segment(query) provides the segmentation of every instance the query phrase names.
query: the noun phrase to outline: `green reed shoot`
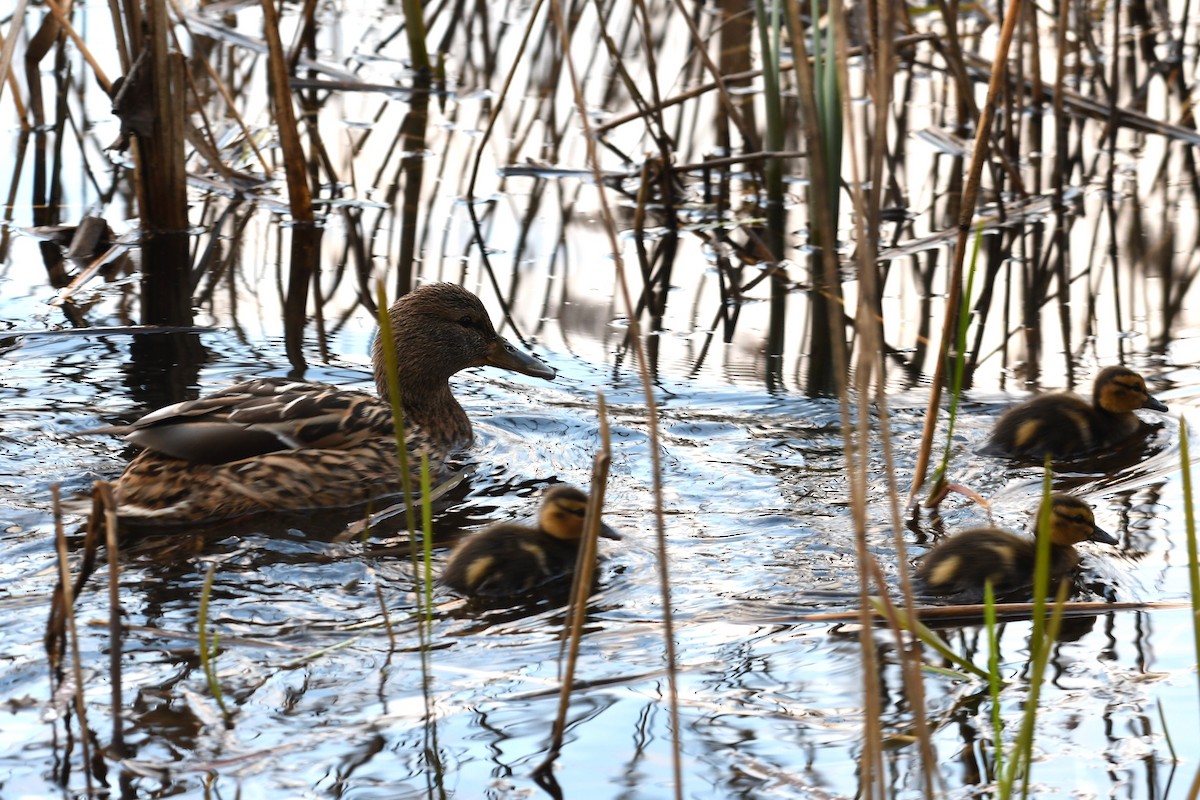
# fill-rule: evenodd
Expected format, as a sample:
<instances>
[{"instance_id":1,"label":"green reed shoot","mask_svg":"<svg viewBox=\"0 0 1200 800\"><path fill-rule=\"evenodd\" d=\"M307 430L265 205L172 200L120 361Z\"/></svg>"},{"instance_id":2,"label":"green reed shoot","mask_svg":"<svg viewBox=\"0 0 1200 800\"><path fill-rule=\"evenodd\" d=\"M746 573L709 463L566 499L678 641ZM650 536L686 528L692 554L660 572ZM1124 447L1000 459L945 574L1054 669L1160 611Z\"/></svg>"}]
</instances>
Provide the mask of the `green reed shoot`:
<instances>
[{"instance_id":1,"label":"green reed shoot","mask_svg":"<svg viewBox=\"0 0 1200 800\"><path fill-rule=\"evenodd\" d=\"M1059 582L1050 620L1047 624L1045 616L1050 577L1050 539L1049 532L1051 508L1045 501L1050 495L1051 479L1050 458L1046 457L1043 484L1043 502L1039 508L1037 520L1037 547L1033 587L1033 614L1030 641L1030 663L1032 668L1024 711L1016 740L1005 770L997 775L997 797L1005 800L1011 796L1017 780L1021 781L1021 797L1027 796L1032 762L1033 741L1041 689L1053 642L1057 639L1068 594L1069 580Z\"/></svg>"},{"instance_id":2,"label":"green reed shoot","mask_svg":"<svg viewBox=\"0 0 1200 800\"><path fill-rule=\"evenodd\" d=\"M219 645L217 632L213 631L210 641L208 618L209 601L215 574L215 564L210 564L203 583L199 604L198 621L198 651L201 664L209 689L217 703L227 723L231 721L231 714L224 700L216 670L216 660Z\"/></svg>"},{"instance_id":3,"label":"green reed shoot","mask_svg":"<svg viewBox=\"0 0 1200 800\"><path fill-rule=\"evenodd\" d=\"M1172 738L1165 715L1162 704L1161 699L1156 700L1156 707L1163 733L1163 737L1167 745L1173 763L1178 764L1179 760Z\"/></svg>"},{"instance_id":4,"label":"green reed shoot","mask_svg":"<svg viewBox=\"0 0 1200 800\"><path fill-rule=\"evenodd\" d=\"M839 213L841 191L840 182L843 141L843 111L836 59L836 30L835 21L840 17L831 12L827 17L824 46L818 33L813 36L813 72L818 118L826 180L824 187L815 187L816 191L825 195L811 198L816 202L826 203L835 229L826 232L830 247L836 243L836 226Z\"/></svg>"},{"instance_id":5,"label":"green reed shoot","mask_svg":"<svg viewBox=\"0 0 1200 800\"><path fill-rule=\"evenodd\" d=\"M894 615L896 622L902 630L907 630L918 638L921 642L957 667L962 673L966 673L985 680L989 679L989 675L973 663L959 655L935 632L918 619L910 618L902 609L890 609ZM889 616L885 612L885 608L880 598L872 598L871 605L880 615Z\"/></svg>"},{"instance_id":6,"label":"green reed shoot","mask_svg":"<svg viewBox=\"0 0 1200 800\"><path fill-rule=\"evenodd\" d=\"M994 587L989 579L984 586L984 618L988 647L988 673L989 693L991 701L991 719L993 731L994 774L1001 774L1004 768L1003 745L1003 727L1000 696L1003 684L1000 674L999 645Z\"/></svg>"},{"instance_id":7,"label":"green reed shoot","mask_svg":"<svg viewBox=\"0 0 1200 800\"><path fill-rule=\"evenodd\" d=\"M785 127L780 82L780 62L781 22L779 0L771 0L770 17L765 6L766 0L755 0L754 7L763 59L763 88L762 99L766 113L765 143L768 151L777 152L784 149ZM785 249L786 213L782 158L768 157L764 164L766 203L766 240L772 259L777 262L783 261ZM773 356L782 356L786 315L787 290L780 279L772 279L771 284L771 311L768 329L768 353Z\"/></svg>"},{"instance_id":8,"label":"green reed shoot","mask_svg":"<svg viewBox=\"0 0 1200 800\"><path fill-rule=\"evenodd\" d=\"M425 623L431 630L432 624L433 592L432 549L432 480L428 454L422 451L420 480L421 488L423 578L425 603Z\"/></svg>"},{"instance_id":9,"label":"green reed shoot","mask_svg":"<svg viewBox=\"0 0 1200 800\"><path fill-rule=\"evenodd\" d=\"M958 306L958 325L953 362L952 384L950 390L947 429L942 459L934 474L931 490L931 496L939 496L946 482L952 450L953 433L961 396L964 379L967 344L967 337L971 316L971 300L982 239L982 225L977 225L967 277L966 289Z\"/></svg>"},{"instance_id":10,"label":"green reed shoot","mask_svg":"<svg viewBox=\"0 0 1200 800\"><path fill-rule=\"evenodd\" d=\"M426 623L430 621L432 594L428 555L431 536L431 522L427 521L423 528L425 532L425 569L418 553L415 539L417 528L413 502L414 498L403 406L400 390L398 373L399 369L391 323L387 293L381 276L376 278L378 333L383 351L389 402L392 410L396 447L410 548L410 555L414 571L414 593L418 609L418 631L423 675L428 679L428 628ZM421 455L420 474L423 517L430 517L430 471L427 454Z\"/></svg>"},{"instance_id":11,"label":"green reed shoot","mask_svg":"<svg viewBox=\"0 0 1200 800\"><path fill-rule=\"evenodd\" d=\"M1191 475L1187 423L1181 415L1180 422L1180 455L1188 560L1188 570L1191 600L1193 630L1197 661L1200 665L1200 558L1198 545ZM1200 670L1196 676L1200 681Z\"/></svg>"}]
</instances>

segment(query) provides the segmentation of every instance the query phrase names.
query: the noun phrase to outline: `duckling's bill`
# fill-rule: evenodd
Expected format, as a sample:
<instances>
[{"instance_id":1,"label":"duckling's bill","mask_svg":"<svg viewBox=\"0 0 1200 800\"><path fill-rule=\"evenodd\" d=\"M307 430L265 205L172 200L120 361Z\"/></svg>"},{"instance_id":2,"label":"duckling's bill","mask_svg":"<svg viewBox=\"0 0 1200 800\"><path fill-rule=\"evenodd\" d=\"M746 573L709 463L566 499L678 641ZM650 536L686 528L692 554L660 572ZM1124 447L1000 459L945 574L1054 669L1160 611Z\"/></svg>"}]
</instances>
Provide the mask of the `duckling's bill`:
<instances>
[{"instance_id":1,"label":"duckling's bill","mask_svg":"<svg viewBox=\"0 0 1200 800\"><path fill-rule=\"evenodd\" d=\"M623 539L623 536L614 529L602 521L601 523L599 535L604 538L618 541Z\"/></svg>"},{"instance_id":2,"label":"duckling's bill","mask_svg":"<svg viewBox=\"0 0 1200 800\"><path fill-rule=\"evenodd\" d=\"M532 376L551 380L556 377L556 370L546 364L536 357L516 347L503 337L497 337L489 347L484 364Z\"/></svg>"},{"instance_id":3,"label":"duckling's bill","mask_svg":"<svg viewBox=\"0 0 1200 800\"><path fill-rule=\"evenodd\" d=\"M1094 525L1092 531L1087 540L1115 546L1119 544L1119 540L1104 530Z\"/></svg>"}]
</instances>

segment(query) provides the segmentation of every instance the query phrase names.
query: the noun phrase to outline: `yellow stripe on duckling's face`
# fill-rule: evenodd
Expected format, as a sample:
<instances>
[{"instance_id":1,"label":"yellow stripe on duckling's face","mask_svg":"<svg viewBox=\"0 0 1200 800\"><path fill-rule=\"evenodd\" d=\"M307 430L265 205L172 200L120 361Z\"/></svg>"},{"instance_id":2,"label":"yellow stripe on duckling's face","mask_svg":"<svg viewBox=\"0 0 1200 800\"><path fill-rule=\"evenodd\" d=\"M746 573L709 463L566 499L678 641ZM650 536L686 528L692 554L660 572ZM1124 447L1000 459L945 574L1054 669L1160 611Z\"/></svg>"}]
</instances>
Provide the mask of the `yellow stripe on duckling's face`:
<instances>
[{"instance_id":1,"label":"yellow stripe on duckling's face","mask_svg":"<svg viewBox=\"0 0 1200 800\"><path fill-rule=\"evenodd\" d=\"M1109 544L1116 544L1117 540L1109 534L1096 526L1094 515L1090 506L1082 500L1062 493L1056 493L1051 497L1052 509L1050 524L1051 540L1058 545L1072 545L1091 540Z\"/></svg>"},{"instance_id":2,"label":"yellow stripe on duckling's face","mask_svg":"<svg viewBox=\"0 0 1200 800\"><path fill-rule=\"evenodd\" d=\"M1168 409L1162 402L1151 396L1142 376L1127 368L1121 367L1110 367L1103 371L1097 379L1094 402L1096 406L1110 413L1126 413L1143 408L1164 411Z\"/></svg>"},{"instance_id":3,"label":"yellow stripe on duckling's face","mask_svg":"<svg viewBox=\"0 0 1200 800\"><path fill-rule=\"evenodd\" d=\"M552 497L545 502L540 517L540 524L543 531L556 538L564 540L578 540L582 535L587 504L586 499L577 499L573 497Z\"/></svg>"},{"instance_id":4,"label":"yellow stripe on duckling's face","mask_svg":"<svg viewBox=\"0 0 1200 800\"><path fill-rule=\"evenodd\" d=\"M1139 376L1124 376L1113 380L1107 383L1102 387L1100 399L1100 406L1104 409L1111 412L1124 412L1142 408L1148 395L1144 382Z\"/></svg>"}]
</instances>

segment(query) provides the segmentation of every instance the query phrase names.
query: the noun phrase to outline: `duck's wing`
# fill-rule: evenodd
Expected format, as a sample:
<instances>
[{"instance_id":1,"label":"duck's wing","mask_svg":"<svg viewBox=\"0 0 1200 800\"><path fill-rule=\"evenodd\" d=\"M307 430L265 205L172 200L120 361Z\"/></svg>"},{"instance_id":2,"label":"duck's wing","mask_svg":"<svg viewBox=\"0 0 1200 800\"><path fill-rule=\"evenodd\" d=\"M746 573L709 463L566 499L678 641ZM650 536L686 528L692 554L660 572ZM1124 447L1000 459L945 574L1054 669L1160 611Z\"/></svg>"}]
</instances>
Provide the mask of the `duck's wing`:
<instances>
[{"instance_id":1,"label":"duck's wing","mask_svg":"<svg viewBox=\"0 0 1200 800\"><path fill-rule=\"evenodd\" d=\"M310 449L347 449L370 437L392 434L391 410L369 393L342 390L325 384L297 382L283 379L260 379L229 387L210 396L161 408L126 426L117 426L92 432L116 433L143 448L195 463L222 464L276 451Z\"/></svg>"}]
</instances>

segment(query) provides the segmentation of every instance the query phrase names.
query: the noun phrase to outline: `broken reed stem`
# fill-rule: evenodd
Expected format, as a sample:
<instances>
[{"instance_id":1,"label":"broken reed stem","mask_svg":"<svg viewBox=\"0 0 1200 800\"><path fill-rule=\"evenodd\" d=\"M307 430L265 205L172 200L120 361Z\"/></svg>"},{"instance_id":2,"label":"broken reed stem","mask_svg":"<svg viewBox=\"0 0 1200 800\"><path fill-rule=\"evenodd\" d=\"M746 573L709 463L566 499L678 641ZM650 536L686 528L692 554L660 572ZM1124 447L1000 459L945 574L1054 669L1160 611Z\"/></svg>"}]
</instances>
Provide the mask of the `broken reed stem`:
<instances>
[{"instance_id":1,"label":"broken reed stem","mask_svg":"<svg viewBox=\"0 0 1200 800\"><path fill-rule=\"evenodd\" d=\"M566 718L574 685L576 668L588 603L593 585L602 515L609 469L611 464L611 445L604 392L597 392L597 405L600 429L601 447L594 457L582 545L578 554L571 590L571 598L563 634L566 648L566 660L561 669L559 702L546 757L533 772L534 780L548 792L557 797L563 793L552 773L553 764L559 758L566 729Z\"/></svg>"},{"instance_id":2,"label":"broken reed stem","mask_svg":"<svg viewBox=\"0 0 1200 800\"><path fill-rule=\"evenodd\" d=\"M55 532L55 542L57 550L63 613L72 661L72 673L74 684L72 696L78 718L85 779L88 797L93 796L91 739L83 693L84 685L74 606L75 593L72 586L67 542L62 522L62 511L59 484L51 485L52 502Z\"/></svg>"}]
</instances>

